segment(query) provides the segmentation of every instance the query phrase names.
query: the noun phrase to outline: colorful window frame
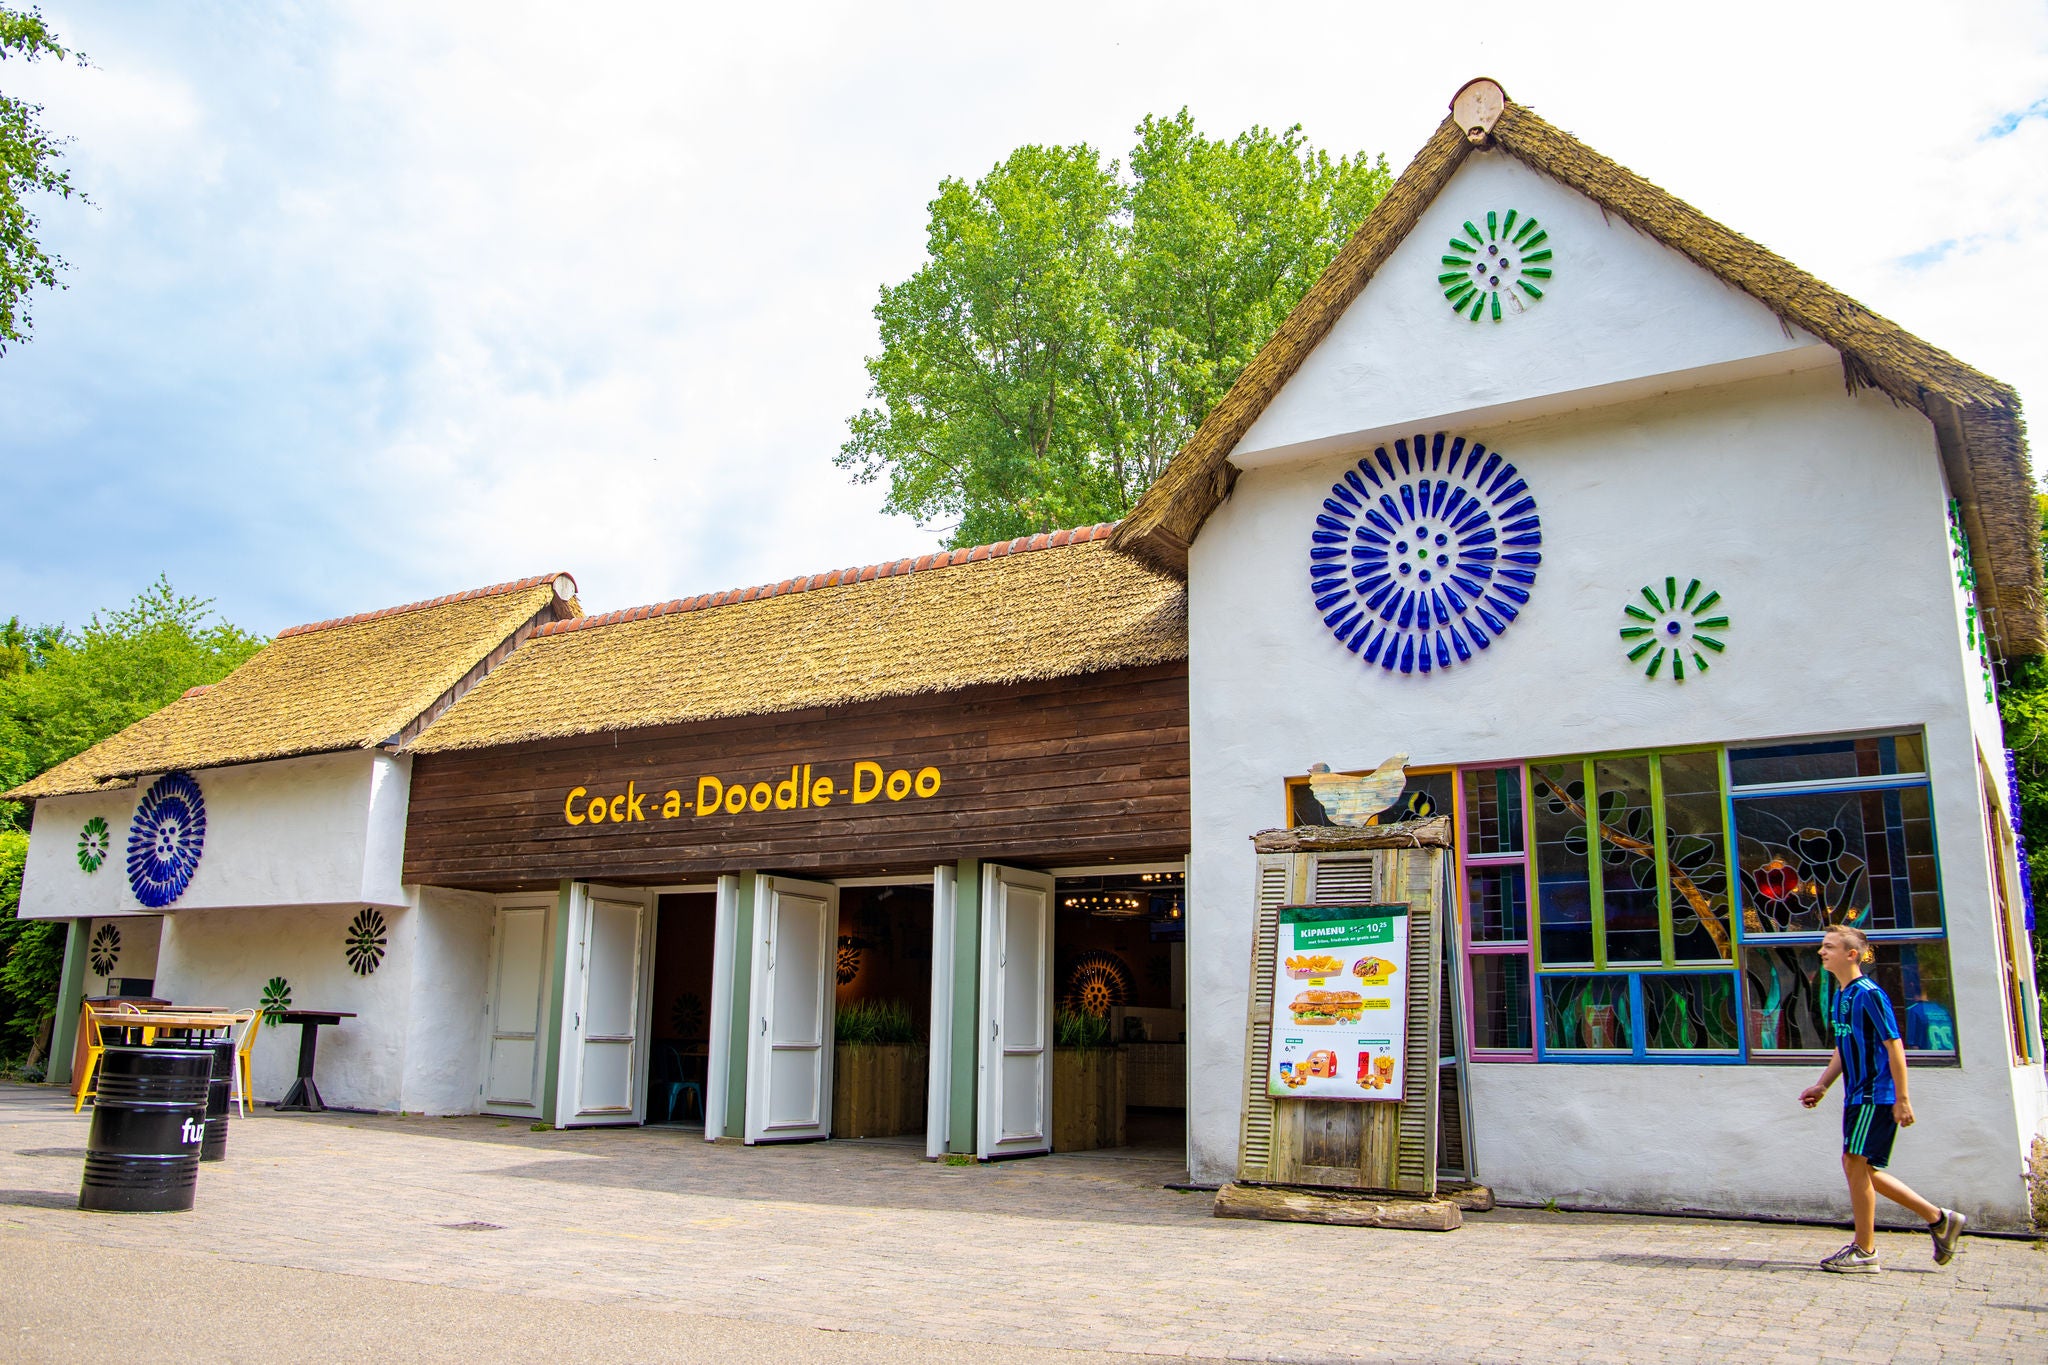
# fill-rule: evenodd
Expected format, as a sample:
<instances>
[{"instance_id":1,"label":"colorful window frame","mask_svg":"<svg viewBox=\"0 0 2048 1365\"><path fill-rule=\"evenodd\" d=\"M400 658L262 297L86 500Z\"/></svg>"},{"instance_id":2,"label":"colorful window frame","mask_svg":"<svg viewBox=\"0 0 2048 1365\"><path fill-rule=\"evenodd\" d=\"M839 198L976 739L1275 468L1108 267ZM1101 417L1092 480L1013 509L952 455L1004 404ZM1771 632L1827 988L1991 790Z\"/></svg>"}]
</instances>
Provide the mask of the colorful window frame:
<instances>
[{"instance_id":1,"label":"colorful window frame","mask_svg":"<svg viewBox=\"0 0 2048 1365\"><path fill-rule=\"evenodd\" d=\"M1460 767L1452 794L1456 838L1457 898L1467 1031L1473 1060L1731 1064L1809 1061L1828 1052L1817 1032L1833 983L1818 969L1817 948L1824 929L1765 931L1737 830L1737 801L1789 793L1853 798L1863 792L1919 791L1931 802L1920 734L1879 737L1913 758L1914 773L1888 758L1871 773L1863 739L1830 737L1771 745L1689 746ZM1940 876L1931 819L1925 833L1929 875L1908 878L1932 889L1907 897L1914 920L1904 928L1867 929L1879 958L1871 973L1905 1004L1900 1021L1915 1060L1953 1061L1957 1055ZM1577 843L1587 861L1582 916L1586 951L1545 953L1545 896L1536 802L1554 797L1558 775L1576 773L1585 828ZM1753 773L1760 753L1806 748L1833 757L1853 743L1853 770L1809 779L1734 785L1730 752ZM1639 772L1646 800L1609 800L1603 781L1618 788ZM1574 914L1568 886L1554 885L1552 913ZM1674 821L1666 779L1677 777L1685 819ZM1626 904L1618 935L1607 902L1618 890ZM1617 862L1631 865L1633 880L1611 875ZM1785 1010L1810 1022L1802 1033ZM1646 913L1654 905L1654 948ZM1654 862L1655 887L1644 884Z\"/></svg>"}]
</instances>

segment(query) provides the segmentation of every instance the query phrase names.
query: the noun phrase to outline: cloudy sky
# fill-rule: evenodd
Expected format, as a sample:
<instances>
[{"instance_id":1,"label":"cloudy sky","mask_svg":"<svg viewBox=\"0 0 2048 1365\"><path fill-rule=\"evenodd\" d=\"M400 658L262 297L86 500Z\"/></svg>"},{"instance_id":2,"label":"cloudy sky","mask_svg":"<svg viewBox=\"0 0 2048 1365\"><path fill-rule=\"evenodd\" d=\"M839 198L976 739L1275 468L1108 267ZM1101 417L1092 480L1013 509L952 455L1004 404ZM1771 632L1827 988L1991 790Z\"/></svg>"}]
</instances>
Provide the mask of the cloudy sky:
<instances>
[{"instance_id":1,"label":"cloudy sky","mask_svg":"<svg viewBox=\"0 0 2048 1365\"><path fill-rule=\"evenodd\" d=\"M0 615L71 623L128 598L160 572L256 631L566 567L597 610L929 550L942 533L880 514L878 488L852 486L830 462L864 393L876 290L917 268L928 202L944 175L976 176L1023 142L1088 142L1120 156L1141 116L1187 107L1212 135L1299 122L1316 145L1407 163L1465 78L1487 73L1548 119L2037 401L2048 395L2048 8L2039 3L1622 5L1126 4L739 6L686 3L42 3L47 17L93 66L0 64L0 88L41 101L94 205L42 204L46 241L70 260L69 290L35 297L36 339L0 357Z\"/></svg>"}]
</instances>

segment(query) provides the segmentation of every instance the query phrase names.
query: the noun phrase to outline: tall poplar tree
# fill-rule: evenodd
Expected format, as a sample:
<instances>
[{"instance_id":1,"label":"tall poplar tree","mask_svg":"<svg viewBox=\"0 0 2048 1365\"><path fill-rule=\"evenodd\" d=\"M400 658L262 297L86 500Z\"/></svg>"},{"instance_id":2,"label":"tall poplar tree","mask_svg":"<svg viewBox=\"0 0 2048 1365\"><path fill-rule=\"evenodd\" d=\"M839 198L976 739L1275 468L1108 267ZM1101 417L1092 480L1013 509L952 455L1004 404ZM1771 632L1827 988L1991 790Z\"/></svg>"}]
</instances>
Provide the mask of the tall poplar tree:
<instances>
[{"instance_id":1,"label":"tall poplar tree","mask_svg":"<svg viewBox=\"0 0 2048 1365\"><path fill-rule=\"evenodd\" d=\"M949 177L930 206L926 263L905 282L884 288L876 308L882 351L867 361L873 403L854 416L837 462L862 483L888 476L886 508L947 529L956 547L1121 517L1186 440L1392 182L1383 157L1332 157L1309 146L1299 126L1276 132L1257 126L1228 141L1204 137L1185 109L1171 118L1146 117L1126 166L1087 146L1018 148L974 184Z\"/></svg>"}]
</instances>

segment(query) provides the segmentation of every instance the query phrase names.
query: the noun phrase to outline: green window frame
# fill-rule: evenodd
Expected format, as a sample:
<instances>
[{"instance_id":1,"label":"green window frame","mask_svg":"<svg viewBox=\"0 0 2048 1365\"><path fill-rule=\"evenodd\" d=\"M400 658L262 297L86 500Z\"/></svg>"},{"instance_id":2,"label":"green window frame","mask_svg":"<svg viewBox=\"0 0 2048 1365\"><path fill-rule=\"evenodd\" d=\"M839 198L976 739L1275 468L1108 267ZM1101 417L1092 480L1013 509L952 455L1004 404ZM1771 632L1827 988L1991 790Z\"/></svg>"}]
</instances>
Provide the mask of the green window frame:
<instances>
[{"instance_id":1,"label":"green window frame","mask_svg":"<svg viewBox=\"0 0 2048 1365\"><path fill-rule=\"evenodd\" d=\"M1541 804L1582 816L1580 838L1585 850L1590 951L1586 958L1548 957L1544 950L1546 902L1542 864L1533 865L1529 891L1534 967L1539 972L1676 971L1733 970L1735 941L1731 859L1733 828L1727 806L1725 756L1718 746L1692 746L1663 750L1638 750L1530 761L1524 767L1525 797L1533 827ZM1670 760L1695 756L1711 761L1716 784L1709 796L1715 812L1710 832L1718 847L1719 892L1703 888L1683 859L1674 873L1671 822L1666 798L1665 767ZM1655 872L1655 928L1658 948L1655 957L1618 956L1609 950L1612 927L1607 903L1616 879L1605 871L1615 854L1640 862L1646 843ZM1641 761L1647 774L1646 806L1625 805L1627 814L1648 811L1648 829L1619 827L1608 819L1606 796L1616 788L1602 785L1602 766ZM1706 932L1721 950L1714 956L1681 956L1679 950L1673 891L1686 905L1686 917ZM1579 790L1557 787L1558 776L1567 776L1576 764Z\"/></svg>"}]
</instances>

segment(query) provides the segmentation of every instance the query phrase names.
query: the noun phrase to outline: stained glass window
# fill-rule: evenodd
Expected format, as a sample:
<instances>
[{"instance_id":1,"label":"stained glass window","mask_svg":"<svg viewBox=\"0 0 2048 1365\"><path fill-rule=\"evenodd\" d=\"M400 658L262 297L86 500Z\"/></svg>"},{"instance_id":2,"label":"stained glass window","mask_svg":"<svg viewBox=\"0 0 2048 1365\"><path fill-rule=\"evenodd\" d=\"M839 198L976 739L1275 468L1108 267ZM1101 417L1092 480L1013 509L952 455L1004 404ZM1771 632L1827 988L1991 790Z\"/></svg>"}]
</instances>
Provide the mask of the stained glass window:
<instances>
[{"instance_id":1,"label":"stained glass window","mask_svg":"<svg viewBox=\"0 0 2048 1365\"><path fill-rule=\"evenodd\" d=\"M1531 1020L1528 959L1524 954L1475 954L1471 957L1473 1024L1472 1048L1477 1051L1527 1051L1531 1045Z\"/></svg>"},{"instance_id":2,"label":"stained glass window","mask_svg":"<svg viewBox=\"0 0 2048 1365\"><path fill-rule=\"evenodd\" d=\"M1582 762L1531 766L1537 895L1540 906L1540 957L1546 966L1594 963L1591 903L1592 886L1588 865L1586 790Z\"/></svg>"},{"instance_id":3,"label":"stained glass window","mask_svg":"<svg viewBox=\"0 0 2048 1365\"><path fill-rule=\"evenodd\" d=\"M1460 770L1458 861L1474 1050L1592 1061L1735 1061L1827 1052L1826 1002L1834 985L1819 968L1817 942L1829 924L1851 922L1871 934L1876 960L1865 969L1892 1000L1910 1050L1952 1055L1956 1042L1924 742L1918 733L1780 742L1767 745L1573 757Z\"/></svg>"},{"instance_id":4,"label":"stained glass window","mask_svg":"<svg viewBox=\"0 0 2048 1365\"><path fill-rule=\"evenodd\" d=\"M1719 754L1710 751L1660 755L1659 760L1665 828L1664 842L1668 869L1674 961L1731 961L1733 936L1730 916L1723 799L1721 791Z\"/></svg>"},{"instance_id":5,"label":"stained glass window","mask_svg":"<svg viewBox=\"0 0 2048 1365\"><path fill-rule=\"evenodd\" d=\"M1798 782L1839 781L1907 774L1925 774L1924 738L1916 733L1855 738L1807 740L1729 749L1730 782L1737 787Z\"/></svg>"},{"instance_id":6,"label":"stained glass window","mask_svg":"<svg viewBox=\"0 0 2048 1365\"><path fill-rule=\"evenodd\" d=\"M1542 978L1543 1006L1543 1045L1546 1053L1573 1051L1629 1053L1632 1049L1633 1025L1630 995L1630 978L1624 974L1583 976L1547 975Z\"/></svg>"},{"instance_id":7,"label":"stained glass window","mask_svg":"<svg viewBox=\"0 0 2048 1365\"><path fill-rule=\"evenodd\" d=\"M1739 1043L1736 1020L1736 979L1730 972L1693 974L1646 974L1641 977L1646 1049L1653 1052L1737 1052Z\"/></svg>"},{"instance_id":8,"label":"stained glass window","mask_svg":"<svg viewBox=\"0 0 2048 1365\"><path fill-rule=\"evenodd\" d=\"M1529 934L1524 886L1525 874L1521 865L1507 867L1481 866L1467 869L1467 890L1471 936L1475 943L1525 943Z\"/></svg>"},{"instance_id":9,"label":"stained glass window","mask_svg":"<svg viewBox=\"0 0 2048 1365\"><path fill-rule=\"evenodd\" d=\"M1747 1039L1752 1052L1831 1052L1835 1044L1827 1022L1827 1007L1835 989L1832 977L1819 964L1818 943L1751 945L1746 950ZM1908 1051L1952 1054L1956 1049L1953 988L1945 943L1879 941L1872 943L1873 959L1862 968L1889 998Z\"/></svg>"},{"instance_id":10,"label":"stained glass window","mask_svg":"<svg viewBox=\"0 0 2048 1365\"><path fill-rule=\"evenodd\" d=\"M1749 933L1821 932L1834 923L1850 924L1869 932L1888 930L1939 931L1941 915L1930 797L1926 786L1876 790L1811 792L1737 797L1735 819Z\"/></svg>"},{"instance_id":11,"label":"stained glass window","mask_svg":"<svg viewBox=\"0 0 2048 1365\"><path fill-rule=\"evenodd\" d=\"M1522 850L1524 838L1522 789L1522 774L1519 766L1471 771L1465 774L1465 825L1466 851L1472 856L1493 856L1519 854Z\"/></svg>"},{"instance_id":12,"label":"stained glass window","mask_svg":"<svg viewBox=\"0 0 2048 1365\"><path fill-rule=\"evenodd\" d=\"M1663 956L1659 907L1658 864L1649 757L1607 759L1595 763L1599 817L1597 822L1606 961L1610 964L1660 962Z\"/></svg>"}]
</instances>

